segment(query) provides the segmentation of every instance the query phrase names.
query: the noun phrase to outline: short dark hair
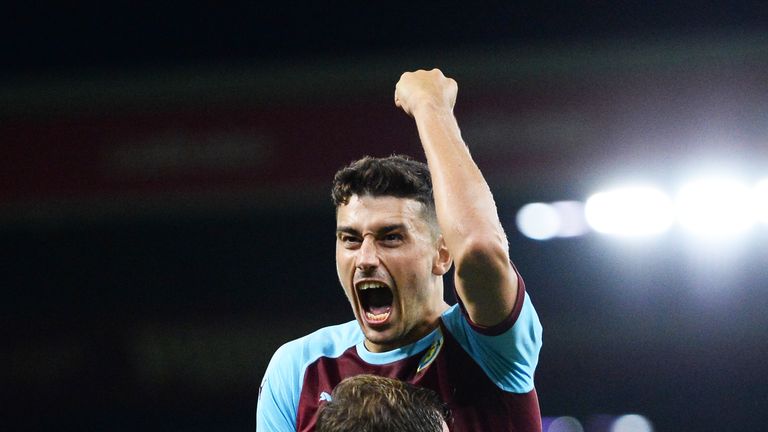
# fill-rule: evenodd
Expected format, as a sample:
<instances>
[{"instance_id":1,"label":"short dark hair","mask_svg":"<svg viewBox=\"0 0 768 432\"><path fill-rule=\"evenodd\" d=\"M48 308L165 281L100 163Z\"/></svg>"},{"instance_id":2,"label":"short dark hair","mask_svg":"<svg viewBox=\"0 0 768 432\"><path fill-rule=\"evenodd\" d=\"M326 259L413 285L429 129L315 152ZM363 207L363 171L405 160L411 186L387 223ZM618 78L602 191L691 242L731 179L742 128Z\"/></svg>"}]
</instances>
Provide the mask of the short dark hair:
<instances>
[{"instance_id":1,"label":"short dark hair","mask_svg":"<svg viewBox=\"0 0 768 432\"><path fill-rule=\"evenodd\" d=\"M382 196L390 196L414 199L424 205L426 219L432 222L436 222L436 216L431 177L428 166L422 162L414 160L408 156L396 154L388 157L380 158L366 156L339 170L334 176L332 192L333 203L337 209L342 205L346 205L353 195L363 196L370 195L375 197Z\"/></svg>"},{"instance_id":2,"label":"short dark hair","mask_svg":"<svg viewBox=\"0 0 768 432\"><path fill-rule=\"evenodd\" d=\"M320 408L316 432L442 432L442 423L451 424L451 412L434 391L395 379L367 374L363 374L344 379L332 392L331 399Z\"/></svg>"}]
</instances>

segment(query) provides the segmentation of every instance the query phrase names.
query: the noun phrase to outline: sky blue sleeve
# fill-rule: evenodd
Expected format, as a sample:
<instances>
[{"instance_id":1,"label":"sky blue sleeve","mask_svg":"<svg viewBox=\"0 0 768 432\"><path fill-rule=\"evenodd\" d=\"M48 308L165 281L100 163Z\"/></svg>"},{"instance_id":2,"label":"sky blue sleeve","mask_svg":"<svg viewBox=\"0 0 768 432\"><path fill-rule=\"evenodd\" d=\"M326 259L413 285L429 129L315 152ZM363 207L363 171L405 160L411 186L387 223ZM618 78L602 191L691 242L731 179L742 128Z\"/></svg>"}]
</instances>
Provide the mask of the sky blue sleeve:
<instances>
[{"instance_id":1,"label":"sky blue sleeve","mask_svg":"<svg viewBox=\"0 0 768 432\"><path fill-rule=\"evenodd\" d=\"M517 319L509 329L498 335L488 335L480 333L473 329L461 312L459 305L455 305L442 316L447 328L467 352L481 367L485 372L502 390L515 393L526 393L531 391L534 387L533 379L542 343L542 328L535 310L527 293L525 293L521 310Z\"/></svg>"},{"instance_id":2,"label":"sky blue sleeve","mask_svg":"<svg viewBox=\"0 0 768 432\"><path fill-rule=\"evenodd\" d=\"M267 368L259 390L259 398L257 406L257 420L256 431L261 432L295 432L299 397L301 386L299 373L295 370L296 364L296 357L293 353L296 343L296 341L284 345L275 352Z\"/></svg>"},{"instance_id":3,"label":"sky blue sleeve","mask_svg":"<svg viewBox=\"0 0 768 432\"><path fill-rule=\"evenodd\" d=\"M257 432L295 432L303 381L307 365L321 357L338 357L348 348L363 340L363 335L356 321L351 321L343 324L323 328L301 338L286 343L275 352L267 368L259 390L259 400L257 404Z\"/></svg>"}]
</instances>

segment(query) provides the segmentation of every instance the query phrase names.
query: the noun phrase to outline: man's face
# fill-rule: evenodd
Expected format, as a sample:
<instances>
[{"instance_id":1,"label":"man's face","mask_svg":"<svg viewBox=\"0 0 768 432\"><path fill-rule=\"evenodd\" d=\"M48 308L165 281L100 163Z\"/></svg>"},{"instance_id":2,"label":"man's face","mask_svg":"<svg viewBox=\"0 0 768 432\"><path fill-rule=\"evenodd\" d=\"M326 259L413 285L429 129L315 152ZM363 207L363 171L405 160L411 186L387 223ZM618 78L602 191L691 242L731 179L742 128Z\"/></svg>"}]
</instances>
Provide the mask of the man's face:
<instances>
[{"instance_id":1,"label":"man's face","mask_svg":"<svg viewBox=\"0 0 768 432\"><path fill-rule=\"evenodd\" d=\"M450 260L441 240L436 239L430 226L423 218L423 205L416 200L385 196L379 197L353 195L347 204L339 207L337 213L336 263L338 276L367 340L366 345L373 352L387 351L414 342L432 330L435 322L446 306L442 297L442 276L450 266Z\"/></svg>"}]
</instances>

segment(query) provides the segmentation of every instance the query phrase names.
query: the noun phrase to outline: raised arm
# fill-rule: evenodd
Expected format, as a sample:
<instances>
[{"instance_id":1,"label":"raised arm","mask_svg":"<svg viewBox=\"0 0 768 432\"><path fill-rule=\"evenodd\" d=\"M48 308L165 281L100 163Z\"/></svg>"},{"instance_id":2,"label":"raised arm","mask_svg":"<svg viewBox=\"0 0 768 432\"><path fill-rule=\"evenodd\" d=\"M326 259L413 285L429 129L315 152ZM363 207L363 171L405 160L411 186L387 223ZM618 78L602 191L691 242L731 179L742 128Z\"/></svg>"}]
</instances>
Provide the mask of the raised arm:
<instances>
[{"instance_id":1,"label":"raised arm","mask_svg":"<svg viewBox=\"0 0 768 432\"><path fill-rule=\"evenodd\" d=\"M438 221L448 249L455 262L455 285L472 321L483 326L493 326L506 319L514 307L518 288L517 276L510 263L506 236L499 220L494 199L482 174L473 160L462 138L457 121L453 113L458 87L455 81L444 76L439 69L428 71L421 70L403 74L396 86L395 104L415 119L421 141L431 173Z\"/></svg>"}]
</instances>

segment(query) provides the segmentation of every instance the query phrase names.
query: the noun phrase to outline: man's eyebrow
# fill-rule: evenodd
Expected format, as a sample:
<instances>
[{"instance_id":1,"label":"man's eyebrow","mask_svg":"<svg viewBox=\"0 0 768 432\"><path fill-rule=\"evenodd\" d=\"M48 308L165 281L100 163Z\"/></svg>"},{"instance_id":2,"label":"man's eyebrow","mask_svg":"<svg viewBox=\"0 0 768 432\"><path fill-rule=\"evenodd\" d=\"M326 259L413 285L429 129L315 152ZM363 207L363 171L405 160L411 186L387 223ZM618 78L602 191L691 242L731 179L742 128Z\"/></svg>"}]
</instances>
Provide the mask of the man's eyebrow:
<instances>
[{"instance_id":1,"label":"man's eyebrow","mask_svg":"<svg viewBox=\"0 0 768 432\"><path fill-rule=\"evenodd\" d=\"M397 224L393 224L384 226L377 230L377 233L380 234L389 232L397 230L401 230L406 228L405 224L399 223Z\"/></svg>"},{"instance_id":2,"label":"man's eyebrow","mask_svg":"<svg viewBox=\"0 0 768 432\"><path fill-rule=\"evenodd\" d=\"M398 223L394 224L386 225L381 227L376 230L376 234L378 235L389 232L406 228L406 224ZM337 234L342 233L346 233L356 235L360 235L360 232L350 226L339 226L335 229Z\"/></svg>"},{"instance_id":3,"label":"man's eyebrow","mask_svg":"<svg viewBox=\"0 0 768 432\"><path fill-rule=\"evenodd\" d=\"M350 234L359 235L359 231L349 226L339 226L335 229L337 234L342 233L346 233Z\"/></svg>"}]
</instances>

